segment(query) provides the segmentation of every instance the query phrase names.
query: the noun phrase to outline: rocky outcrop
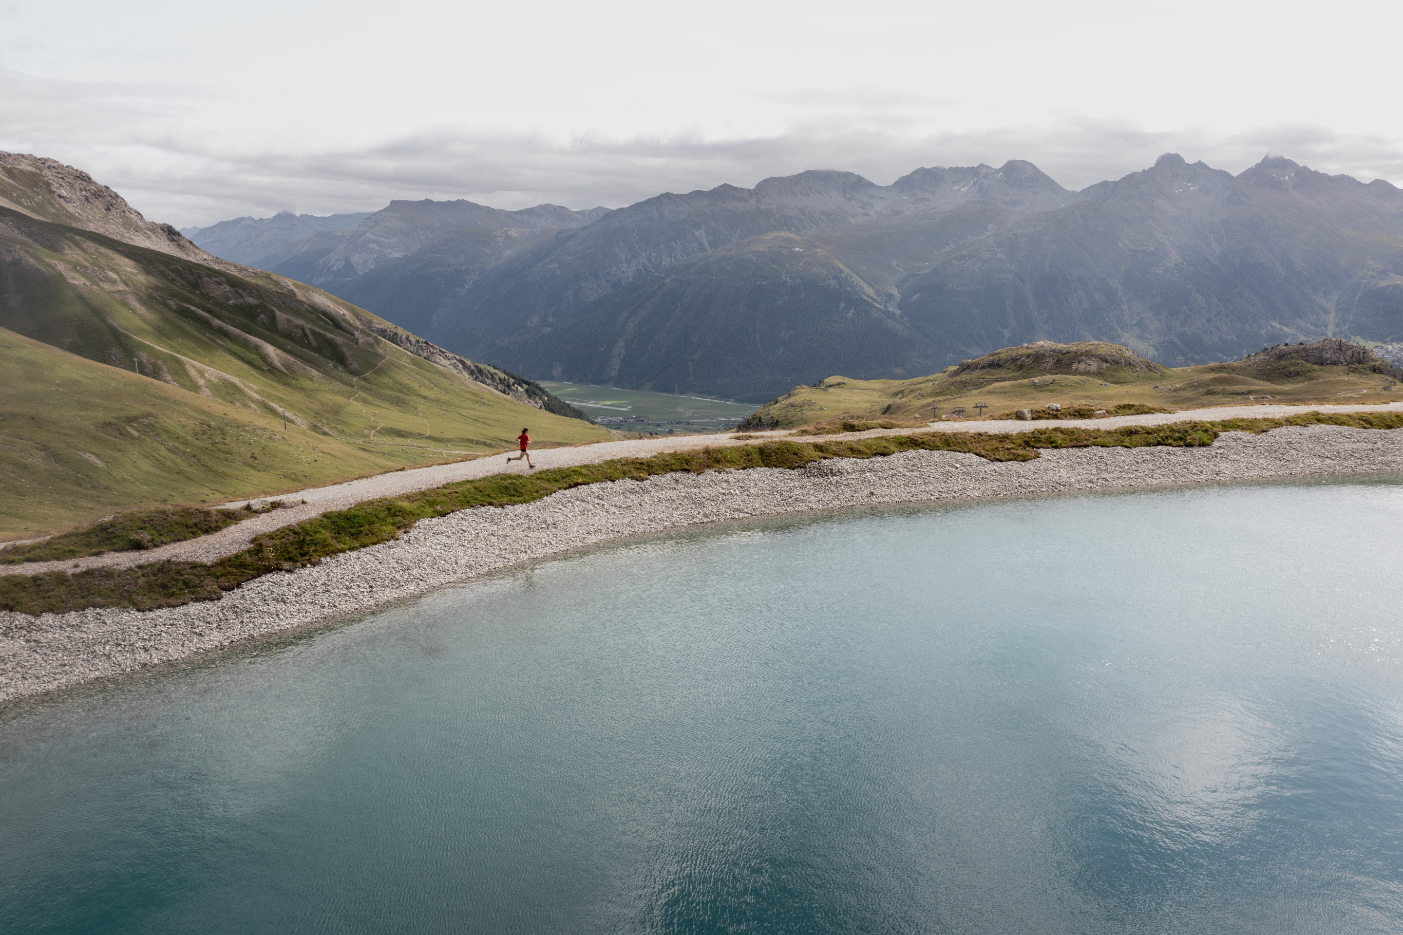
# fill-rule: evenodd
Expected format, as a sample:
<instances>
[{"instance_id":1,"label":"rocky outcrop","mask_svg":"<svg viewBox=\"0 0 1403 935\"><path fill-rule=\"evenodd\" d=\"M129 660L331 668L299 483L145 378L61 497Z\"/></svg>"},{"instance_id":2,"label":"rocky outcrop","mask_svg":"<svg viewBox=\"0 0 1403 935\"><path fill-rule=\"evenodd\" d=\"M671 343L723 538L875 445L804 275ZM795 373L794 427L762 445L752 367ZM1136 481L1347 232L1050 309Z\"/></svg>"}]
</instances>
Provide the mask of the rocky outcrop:
<instances>
[{"instance_id":1,"label":"rocky outcrop","mask_svg":"<svg viewBox=\"0 0 1403 935\"><path fill-rule=\"evenodd\" d=\"M1093 374L1112 368L1118 368L1134 372L1159 372L1165 368L1123 346L1100 342L1087 342L1064 344L1048 341L1039 341L1002 349L978 358L963 360L949 376L955 377L995 370L1044 374Z\"/></svg>"},{"instance_id":2,"label":"rocky outcrop","mask_svg":"<svg viewBox=\"0 0 1403 935\"><path fill-rule=\"evenodd\" d=\"M502 370L477 363L451 353L421 338L400 330L371 325L370 330L376 335L424 359L443 367L515 400L548 412L588 422L593 421L589 416L550 393L537 383Z\"/></svg>"},{"instance_id":3,"label":"rocky outcrop","mask_svg":"<svg viewBox=\"0 0 1403 935\"><path fill-rule=\"evenodd\" d=\"M173 226L149 221L112 189L97 182L87 173L47 157L0 152L0 203L33 217L108 236L121 241L208 265L227 266L188 240Z\"/></svg>"},{"instance_id":4,"label":"rocky outcrop","mask_svg":"<svg viewBox=\"0 0 1403 935\"><path fill-rule=\"evenodd\" d=\"M1403 369L1367 348L1355 343L1339 339L1327 339L1310 344L1282 345L1270 348L1244 358L1246 362L1259 362L1296 359L1319 366L1337 366L1358 367L1403 381Z\"/></svg>"}]
</instances>

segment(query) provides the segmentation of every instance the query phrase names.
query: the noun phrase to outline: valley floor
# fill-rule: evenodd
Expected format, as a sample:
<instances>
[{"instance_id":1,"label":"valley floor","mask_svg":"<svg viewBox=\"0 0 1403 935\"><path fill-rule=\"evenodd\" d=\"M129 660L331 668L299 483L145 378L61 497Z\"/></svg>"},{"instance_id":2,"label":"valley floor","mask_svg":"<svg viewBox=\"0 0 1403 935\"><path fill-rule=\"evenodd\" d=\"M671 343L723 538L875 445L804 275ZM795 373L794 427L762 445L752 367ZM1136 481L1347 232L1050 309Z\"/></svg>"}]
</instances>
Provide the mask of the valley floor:
<instances>
[{"instance_id":1,"label":"valley floor","mask_svg":"<svg viewBox=\"0 0 1403 935\"><path fill-rule=\"evenodd\" d=\"M760 468L698 475L679 473L577 487L528 504L467 510L421 521L398 540L336 556L292 573L275 573L247 583L216 601L151 611L91 610L38 617L0 613L0 703L212 651L238 642L357 616L458 581L620 538L750 517L875 505L1030 496L1211 483L1403 471L1403 429L1388 431L1316 425L1283 428L1259 435L1225 432L1211 448L1092 448L1044 450L1036 460L1000 463L958 452L913 451L865 460L833 459L790 470ZM268 515L277 523L296 521L300 510L319 512L367 499L521 467L495 458L391 474L299 494L308 504ZM719 443L715 436L618 442L541 451L538 464L554 467ZM938 429L1017 431L1030 423L936 423ZM1217 409L1198 414L1178 413L1173 418L1227 418L1232 411ZM182 557L202 557L211 543L186 543ZM230 552L242 547L250 530L243 529L242 538L216 546ZM1248 415L1268 416L1275 407L1244 407Z\"/></svg>"}]
</instances>

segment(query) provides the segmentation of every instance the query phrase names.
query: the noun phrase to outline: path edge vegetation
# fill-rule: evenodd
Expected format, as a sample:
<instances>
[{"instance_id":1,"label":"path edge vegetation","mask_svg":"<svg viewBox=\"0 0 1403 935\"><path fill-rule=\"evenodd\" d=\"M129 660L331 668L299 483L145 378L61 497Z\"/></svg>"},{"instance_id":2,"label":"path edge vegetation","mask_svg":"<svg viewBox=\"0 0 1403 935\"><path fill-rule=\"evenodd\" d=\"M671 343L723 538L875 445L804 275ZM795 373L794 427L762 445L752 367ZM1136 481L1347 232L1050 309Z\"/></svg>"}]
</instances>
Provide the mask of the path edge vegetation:
<instances>
[{"instance_id":1,"label":"path edge vegetation","mask_svg":"<svg viewBox=\"0 0 1403 935\"><path fill-rule=\"evenodd\" d=\"M24 563L74 559L113 552L149 549L206 535L280 507L282 500L253 500L238 508L230 509L176 506L114 514L89 526L61 533L33 543L21 543L0 549L0 565L16 565Z\"/></svg>"},{"instance_id":2,"label":"path edge vegetation","mask_svg":"<svg viewBox=\"0 0 1403 935\"><path fill-rule=\"evenodd\" d=\"M1050 426L1017 433L933 432L830 441L778 439L757 444L665 453L645 458L621 458L594 464L545 469L529 474L501 474L457 482L401 496L371 500L254 537L248 549L208 564L168 560L129 568L0 575L0 609L34 615L97 608L154 609L219 598L223 593L266 574L314 565L327 557L393 540L420 520L468 509L530 503L565 489L601 482L635 480L681 471L696 473L764 467L794 470L827 458L870 458L914 450L938 450L971 453L992 461L1024 461L1038 458L1040 449L1096 447L1203 447L1212 445L1222 432L1237 431L1259 434L1276 428L1319 424L1382 430L1403 428L1403 412L1329 414L1312 412L1281 418L1245 418L1098 429Z\"/></svg>"}]
</instances>

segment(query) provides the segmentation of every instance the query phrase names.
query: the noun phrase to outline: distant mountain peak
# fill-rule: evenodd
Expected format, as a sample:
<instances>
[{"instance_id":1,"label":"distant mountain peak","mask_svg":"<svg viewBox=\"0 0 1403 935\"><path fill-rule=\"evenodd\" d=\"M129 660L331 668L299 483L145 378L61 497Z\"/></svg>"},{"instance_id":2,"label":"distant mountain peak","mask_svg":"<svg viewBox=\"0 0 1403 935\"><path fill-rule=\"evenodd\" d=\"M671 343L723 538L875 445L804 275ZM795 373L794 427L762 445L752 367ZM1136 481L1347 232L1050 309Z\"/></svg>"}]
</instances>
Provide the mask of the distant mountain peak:
<instances>
[{"instance_id":1,"label":"distant mountain peak","mask_svg":"<svg viewBox=\"0 0 1403 935\"><path fill-rule=\"evenodd\" d=\"M1165 153L1149 168L1128 174L1118 180L1100 182L1083 189L1080 194L1088 201L1108 207L1123 206L1136 206L1136 210L1152 202L1174 202L1181 205L1206 199L1220 203L1243 197L1234 186L1234 176L1223 170L1215 169L1201 161L1189 163L1178 153Z\"/></svg>"},{"instance_id":2,"label":"distant mountain peak","mask_svg":"<svg viewBox=\"0 0 1403 935\"><path fill-rule=\"evenodd\" d=\"M806 170L795 175L767 178L756 184L754 191L757 197L763 198L793 196L810 196L816 194L831 192L846 194L876 190L881 187L856 173L833 170Z\"/></svg>"},{"instance_id":3,"label":"distant mountain peak","mask_svg":"<svg viewBox=\"0 0 1403 935\"><path fill-rule=\"evenodd\" d=\"M253 267L268 268L268 257L281 255L297 244L320 232L339 232L352 230L363 220L370 216L370 212L322 216L294 213L286 209L269 218L242 217L224 221L202 228L194 227L183 230L183 234L208 252L227 260Z\"/></svg>"},{"instance_id":4,"label":"distant mountain peak","mask_svg":"<svg viewBox=\"0 0 1403 935\"><path fill-rule=\"evenodd\" d=\"M1280 156L1274 156L1268 153L1254 168L1272 170L1291 172L1301 168L1299 164L1288 158Z\"/></svg>"},{"instance_id":5,"label":"distant mountain peak","mask_svg":"<svg viewBox=\"0 0 1403 935\"><path fill-rule=\"evenodd\" d=\"M970 167L921 167L899 179L889 188L916 209L950 207L969 202L995 203L1007 208L1034 210L1059 207L1080 197L1065 189L1031 162L1024 160L1009 160L996 170L985 163Z\"/></svg>"},{"instance_id":6,"label":"distant mountain peak","mask_svg":"<svg viewBox=\"0 0 1403 935\"><path fill-rule=\"evenodd\" d=\"M1187 178L1197 176L1216 176L1225 181L1232 178L1231 173L1210 166L1201 160L1190 163L1178 153L1166 153L1158 158L1152 167L1138 173L1134 173L1124 178Z\"/></svg>"},{"instance_id":7,"label":"distant mountain peak","mask_svg":"<svg viewBox=\"0 0 1403 935\"><path fill-rule=\"evenodd\" d=\"M1006 162L999 169L997 174L1007 178L1016 178L1020 179L1040 177L1052 180L1033 163L1025 160L1013 159ZM977 169L986 170L990 168L982 164Z\"/></svg>"},{"instance_id":8,"label":"distant mountain peak","mask_svg":"<svg viewBox=\"0 0 1403 935\"><path fill-rule=\"evenodd\" d=\"M1378 197L1390 195L1391 186L1372 184L1367 185L1348 175L1331 175L1314 170L1287 158L1268 154L1257 164L1245 170L1236 177L1239 184L1248 190L1256 192L1290 192L1297 196L1312 197L1312 193L1320 194L1330 190L1338 195L1348 192L1352 196Z\"/></svg>"}]
</instances>

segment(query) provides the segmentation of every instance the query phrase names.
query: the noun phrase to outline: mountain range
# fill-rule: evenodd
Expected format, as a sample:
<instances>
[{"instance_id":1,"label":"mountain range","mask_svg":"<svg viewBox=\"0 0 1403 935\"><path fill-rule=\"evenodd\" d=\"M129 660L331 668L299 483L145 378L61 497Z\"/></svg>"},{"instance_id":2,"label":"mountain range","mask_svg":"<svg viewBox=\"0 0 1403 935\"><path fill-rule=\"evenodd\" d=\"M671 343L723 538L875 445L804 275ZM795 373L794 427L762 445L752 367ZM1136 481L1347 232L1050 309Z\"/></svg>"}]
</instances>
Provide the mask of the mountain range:
<instances>
[{"instance_id":1,"label":"mountain range","mask_svg":"<svg viewBox=\"0 0 1403 935\"><path fill-rule=\"evenodd\" d=\"M320 289L210 256L170 226L148 222L117 193L56 160L0 152L0 533L1 538L43 533L69 523L90 521L113 509L162 503L194 503L271 494L503 447L526 425L541 442L570 443L610 437L608 432L529 381L453 354Z\"/></svg>"},{"instance_id":2,"label":"mountain range","mask_svg":"<svg viewBox=\"0 0 1403 935\"><path fill-rule=\"evenodd\" d=\"M762 181L751 190L732 186L659 196L613 211L576 212L550 205L510 213L463 202L395 202L349 231L321 231L266 262L277 273L321 286L455 352L541 378L763 401L793 386L838 373L860 378L905 378L1003 347L1036 340L1117 342L1170 367L1242 357L1262 346L1339 336L1384 342L1403 340L1403 192L1387 182L1321 174L1283 157L1269 157L1237 176L1166 153L1151 168L1077 191L1067 190L1029 162L916 170L885 187L847 172L813 171Z\"/></svg>"}]
</instances>

